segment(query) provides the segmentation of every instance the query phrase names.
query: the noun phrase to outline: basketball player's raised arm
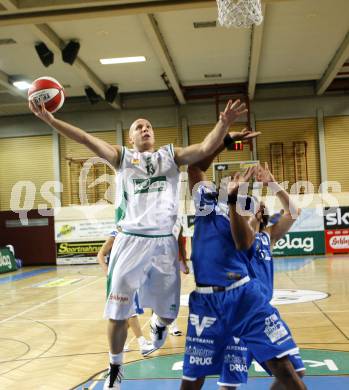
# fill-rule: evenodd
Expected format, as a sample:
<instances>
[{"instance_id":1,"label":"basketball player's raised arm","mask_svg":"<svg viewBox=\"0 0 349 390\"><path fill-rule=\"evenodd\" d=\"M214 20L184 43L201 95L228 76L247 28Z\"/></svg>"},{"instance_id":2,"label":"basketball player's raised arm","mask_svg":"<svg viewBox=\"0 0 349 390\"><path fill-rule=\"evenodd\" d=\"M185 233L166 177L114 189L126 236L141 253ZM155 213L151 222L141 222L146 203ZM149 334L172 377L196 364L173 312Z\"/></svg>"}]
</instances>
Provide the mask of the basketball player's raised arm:
<instances>
[{"instance_id":1,"label":"basketball player's raised arm","mask_svg":"<svg viewBox=\"0 0 349 390\"><path fill-rule=\"evenodd\" d=\"M209 156L222 146L224 138L226 135L230 127L235 121L239 117L247 113L246 105L240 103L240 99L233 103L230 99L223 113L221 111L219 120L212 131L209 133L201 143L195 144L182 148L175 148L175 160L178 165L187 165L194 164L203 159Z\"/></svg>"},{"instance_id":2,"label":"basketball player's raised arm","mask_svg":"<svg viewBox=\"0 0 349 390\"><path fill-rule=\"evenodd\" d=\"M255 231L252 226L250 222L251 217L247 215L242 215L237 206L238 194L241 182L248 184L250 179L255 173L255 167L251 168L248 168L246 172L243 175L237 172L232 180L228 185L227 192L228 190L228 197L229 211L231 232L235 245L238 250L248 250L252 245L255 239Z\"/></svg>"},{"instance_id":3,"label":"basketball player's raised arm","mask_svg":"<svg viewBox=\"0 0 349 390\"><path fill-rule=\"evenodd\" d=\"M276 181L274 177L270 171L266 162L264 168L260 165L258 166L257 171L256 178L258 182L262 182L264 186L268 186L275 195L280 201L284 210L284 213L276 224L267 229L270 236L271 244L272 245L286 234L292 226L299 215L300 214L300 210L293 201L285 189L278 183Z\"/></svg>"},{"instance_id":4,"label":"basketball player's raised arm","mask_svg":"<svg viewBox=\"0 0 349 390\"><path fill-rule=\"evenodd\" d=\"M29 108L36 116L56 130L62 135L84 145L95 154L111 163L114 167L118 167L120 161L121 151L121 146L111 146L106 142L96 137L95 137L79 128L72 125L66 122L56 119L51 113L46 110L43 101L40 105L36 105L33 101L29 101Z\"/></svg>"},{"instance_id":5,"label":"basketball player's raised arm","mask_svg":"<svg viewBox=\"0 0 349 390\"><path fill-rule=\"evenodd\" d=\"M207 157L193 164L198 167L205 172L210 166L213 162L216 157L227 147L235 142L240 141L244 141L252 139L257 137L261 132L252 131L245 128L240 132L229 132L224 138L222 143L215 152L211 154Z\"/></svg>"}]
</instances>

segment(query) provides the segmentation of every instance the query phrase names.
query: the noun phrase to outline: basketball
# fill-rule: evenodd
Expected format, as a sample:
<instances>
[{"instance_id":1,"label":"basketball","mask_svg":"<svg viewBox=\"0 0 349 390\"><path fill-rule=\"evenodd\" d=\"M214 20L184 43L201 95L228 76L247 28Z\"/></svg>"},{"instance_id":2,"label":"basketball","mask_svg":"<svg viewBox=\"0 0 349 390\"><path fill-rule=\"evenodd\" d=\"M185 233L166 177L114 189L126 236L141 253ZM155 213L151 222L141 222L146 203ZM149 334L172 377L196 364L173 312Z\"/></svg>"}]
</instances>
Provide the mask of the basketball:
<instances>
[{"instance_id":1,"label":"basketball","mask_svg":"<svg viewBox=\"0 0 349 390\"><path fill-rule=\"evenodd\" d=\"M62 106L64 102L65 97L64 93L64 89L60 83L54 78L45 76L37 79L32 83L28 91L28 99L33 100L37 103L44 102L46 108L49 112L54 113L59 110Z\"/></svg>"}]
</instances>

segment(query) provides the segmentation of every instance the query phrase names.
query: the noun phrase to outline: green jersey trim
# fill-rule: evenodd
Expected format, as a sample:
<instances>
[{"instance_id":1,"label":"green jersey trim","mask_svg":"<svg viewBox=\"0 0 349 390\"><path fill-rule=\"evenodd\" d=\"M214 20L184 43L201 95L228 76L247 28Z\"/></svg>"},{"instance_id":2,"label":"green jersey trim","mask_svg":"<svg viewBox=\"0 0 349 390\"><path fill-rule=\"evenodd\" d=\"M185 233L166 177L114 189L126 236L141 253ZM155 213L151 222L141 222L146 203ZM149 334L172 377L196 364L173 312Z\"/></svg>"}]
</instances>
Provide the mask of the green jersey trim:
<instances>
[{"instance_id":1,"label":"green jersey trim","mask_svg":"<svg viewBox=\"0 0 349 390\"><path fill-rule=\"evenodd\" d=\"M174 148L173 144L169 144L170 148L170 152L171 152L173 158L175 158Z\"/></svg>"},{"instance_id":2,"label":"green jersey trim","mask_svg":"<svg viewBox=\"0 0 349 390\"><path fill-rule=\"evenodd\" d=\"M122 164L124 159L125 153L126 148L123 146L121 148L121 155L120 159L119 168L121 168Z\"/></svg>"},{"instance_id":3,"label":"green jersey trim","mask_svg":"<svg viewBox=\"0 0 349 390\"><path fill-rule=\"evenodd\" d=\"M117 261L116 257L113 261L113 262L110 266L109 264L110 271L109 271L107 276L106 291L106 299L108 299L111 292L111 284L113 272L115 266Z\"/></svg>"},{"instance_id":4,"label":"green jersey trim","mask_svg":"<svg viewBox=\"0 0 349 390\"><path fill-rule=\"evenodd\" d=\"M123 193L121 203L117 209L116 207L115 214L115 218L116 224L120 221L124 219L126 215L126 213L128 197L127 193L124 190Z\"/></svg>"}]
</instances>

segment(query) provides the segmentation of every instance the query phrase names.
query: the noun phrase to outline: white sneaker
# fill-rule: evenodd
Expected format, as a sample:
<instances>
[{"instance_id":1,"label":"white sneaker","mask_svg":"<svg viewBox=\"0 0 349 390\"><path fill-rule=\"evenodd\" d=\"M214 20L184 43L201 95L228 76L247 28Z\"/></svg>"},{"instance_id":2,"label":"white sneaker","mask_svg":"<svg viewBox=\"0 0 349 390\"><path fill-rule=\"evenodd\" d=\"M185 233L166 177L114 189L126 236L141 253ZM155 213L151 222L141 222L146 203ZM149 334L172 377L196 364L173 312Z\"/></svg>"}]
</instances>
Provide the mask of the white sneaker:
<instances>
[{"instance_id":1,"label":"white sneaker","mask_svg":"<svg viewBox=\"0 0 349 390\"><path fill-rule=\"evenodd\" d=\"M122 365L111 364L110 362L110 367L104 385L103 390L109 390L111 389L116 390L120 390L120 386L123 375Z\"/></svg>"},{"instance_id":2,"label":"white sneaker","mask_svg":"<svg viewBox=\"0 0 349 390\"><path fill-rule=\"evenodd\" d=\"M155 320L158 316L154 313L151 318L150 325L150 335L152 343L156 349L158 349L162 347L162 346L165 342L167 334L168 333L167 326L161 327L157 325L156 324Z\"/></svg>"},{"instance_id":3,"label":"white sneaker","mask_svg":"<svg viewBox=\"0 0 349 390\"><path fill-rule=\"evenodd\" d=\"M139 345L140 351L143 356L147 356L149 355L157 349L149 340L146 340L143 336L139 341Z\"/></svg>"},{"instance_id":4,"label":"white sneaker","mask_svg":"<svg viewBox=\"0 0 349 390\"><path fill-rule=\"evenodd\" d=\"M169 326L169 333L174 336L182 336L183 334L183 333L178 327L176 323L174 323Z\"/></svg>"},{"instance_id":5,"label":"white sneaker","mask_svg":"<svg viewBox=\"0 0 349 390\"><path fill-rule=\"evenodd\" d=\"M130 350L129 344L128 346L126 343L123 349L123 352L129 352Z\"/></svg>"}]
</instances>

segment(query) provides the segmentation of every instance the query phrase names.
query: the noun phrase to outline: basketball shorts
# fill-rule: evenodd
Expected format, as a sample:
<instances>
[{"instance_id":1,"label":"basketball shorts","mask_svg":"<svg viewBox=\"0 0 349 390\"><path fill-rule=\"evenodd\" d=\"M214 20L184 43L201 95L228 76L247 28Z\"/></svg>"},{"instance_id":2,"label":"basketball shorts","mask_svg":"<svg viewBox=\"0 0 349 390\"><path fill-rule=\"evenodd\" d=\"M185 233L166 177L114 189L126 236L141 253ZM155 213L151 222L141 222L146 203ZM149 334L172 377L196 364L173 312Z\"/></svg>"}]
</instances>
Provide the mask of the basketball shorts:
<instances>
[{"instance_id":1,"label":"basketball shorts","mask_svg":"<svg viewBox=\"0 0 349 390\"><path fill-rule=\"evenodd\" d=\"M140 307L139 303L139 299L138 294L136 291L134 298L134 302L135 312L131 317L136 317L136 316L144 314L144 311L142 307Z\"/></svg>"},{"instance_id":2,"label":"basketball shorts","mask_svg":"<svg viewBox=\"0 0 349 390\"><path fill-rule=\"evenodd\" d=\"M287 326L282 320L277 310L270 305L266 296L261 292L260 283L257 279L253 279L244 284L237 282L230 286L228 291L205 293L199 291L203 289L198 288L190 294L189 303L189 313L183 371L183 379L194 381L198 378L208 375L220 375L225 361L229 361L230 357L226 352L227 345L232 340L233 336L241 338L258 363L262 363L275 357L282 357L292 353L298 353L298 349ZM240 367L247 372L247 360L245 370L244 361L235 365L233 355L231 367Z\"/></svg>"},{"instance_id":3,"label":"basketball shorts","mask_svg":"<svg viewBox=\"0 0 349 390\"><path fill-rule=\"evenodd\" d=\"M127 319L136 313L134 302L136 292L138 292L139 306L143 308L150 308L162 318L176 319L178 313L180 300L180 283L178 253L178 244L174 236L158 237L143 237L119 233L115 239L111 253L108 269L107 288L107 299L104 314L105 318L117 320Z\"/></svg>"},{"instance_id":4,"label":"basketball shorts","mask_svg":"<svg viewBox=\"0 0 349 390\"><path fill-rule=\"evenodd\" d=\"M232 387L247 383L248 377L248 370L252 363L253 357L242 340L235 337L233 337L232 342L227 347L225 351L223 368L221 372L220 377L217 383L220 386ZM293 354L287 355L296 372L304 371L305 369L302 359L298 352L295 349ZM264 362L260 364L265 371L270 375L272 374Z\"/></svg>"},{"instance_id":5,"label":"basketball shorts","mask_svg":"<svg viewBox=\"0 0 349 390\"><path fill-rule=\"evenodd\" d=\"M138 315L144 314L144 311L142 307L140 306L139 301L138 293L136 291L134 299L135 310L135 314Z\"/></svg>"}]
</instances>

